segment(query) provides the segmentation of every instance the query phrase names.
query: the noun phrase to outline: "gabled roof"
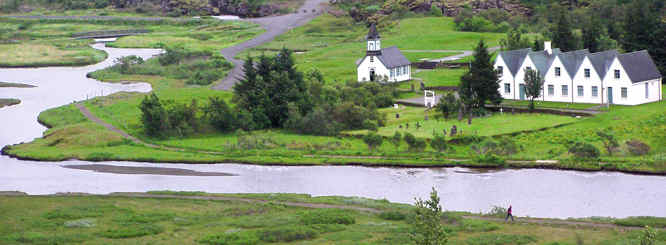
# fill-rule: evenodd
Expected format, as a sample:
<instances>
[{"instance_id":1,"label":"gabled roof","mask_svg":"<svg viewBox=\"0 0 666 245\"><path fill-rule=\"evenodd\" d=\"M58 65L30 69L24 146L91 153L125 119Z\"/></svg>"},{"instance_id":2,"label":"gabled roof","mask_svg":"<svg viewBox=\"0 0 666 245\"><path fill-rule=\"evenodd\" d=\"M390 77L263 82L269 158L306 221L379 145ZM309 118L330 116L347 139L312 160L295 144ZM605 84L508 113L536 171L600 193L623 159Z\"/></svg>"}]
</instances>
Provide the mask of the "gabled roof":
<instances>
[{"instance_id":1,"label":"gabled roof","mask_svg":"<svg viewBox=\"0 0 666 245\"><path fill-rule=\"evenodd\" d=\"M560 53L560 49L557 48L552 50L552 54L549 54L545 51L540 51L532 52L528 53L528 55L536 67L535 67L539 72L542 78L543 77L544 77L549 68L555 59Z\"/></svg>"},{"instance_id":2,"label":"gabled roof","mask_svg":"<svg viewBox=\"0 0 666 245\"><path fill-rule=\"evenodd\" d=\"M585 58L589 53L590 52L586 49L582 49L584 50L579 50L561 53L559 55L560 60L563 64L565 68L565 69L571 78L573 78L580 67L582 63Z\"/></svg>"},{"instance_id":3,"label":"gabled roof","mask_svg":"<svg viewBox=\"0 0 666 245\"><path fill-rule=\"evenodd\" d=\"M381 55L377 56L380 61L388 68L392 68L401 66L410 65L411 63L401 52L396 46L392 46L390 47L381 49Z\"/></svg>"},{"instance_id":4,"label":"gabled roof","mask_svg":"<svg viewBox=\"0 0 666 245\"><path fill-rule=\"evenodd\" d=\"M515 50L507 51L503 51L499 53L499 57L500 55L506 64L508 66L507 67L513 76L515 76L518 70L522 64L525 59L527 55L531 50L531 48L528 48L524 49Z\"/></svg>"},{"instance_id":5,"label":"gabled roof","mask_svg":"<svg viewBox=\"0 0 666 245\"><path fill-rule=\"evenodd\" d=\"M617 56L628 76L633 83L656 79L662 78L662 76L648 53L646 50L643 50L634 52L622 54Z\"/></svg>"},{"instance_id":6,"label":"gabled roof","mask_svg":"<svg viewBox=\"0 0 666 245\"><path fill-rule=\"evenodd\" d=\"M601 79L605 79L604 78L608 71L613 61L619 54L616 50L609 50L607 51L600 52L589 54L588 57L589 59Z\"/></svg>"},{"instance_id":7,"label":"gabled roof","mask_svg":"<svg viewBox=\"0 0 666 245\"><path fill-rule=\"evenodd\" d=\"M380 37L380 36L376 28L376 24L374 23L372 23L367 36L366 35L366 39L379 39Z\"/></svg>"}]
</instances>

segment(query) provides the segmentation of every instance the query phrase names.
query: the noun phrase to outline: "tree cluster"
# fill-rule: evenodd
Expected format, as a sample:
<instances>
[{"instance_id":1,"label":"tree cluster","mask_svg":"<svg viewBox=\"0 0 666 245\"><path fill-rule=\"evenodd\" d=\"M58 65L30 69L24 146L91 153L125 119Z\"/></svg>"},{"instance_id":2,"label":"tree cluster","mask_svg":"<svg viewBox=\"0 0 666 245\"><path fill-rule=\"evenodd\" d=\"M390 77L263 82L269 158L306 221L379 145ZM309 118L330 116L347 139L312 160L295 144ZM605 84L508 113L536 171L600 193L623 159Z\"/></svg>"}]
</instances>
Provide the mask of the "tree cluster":
<instances>
[{"instance_id":1,"label":"tree cluster","mask_svg":"<svg viewBox=\"0 0 666 245\"><path fill-rule=\"evenodd\" d=\"M458 91L461 103L465 112L468 116L468 124L471 124L472 120L472 115L474 111L483 108L486 102L489 102L493 104L499 104L502 100L499 90L498 75L491 62L491 57L483 40L481 40L475 49L474 59L468 72L462 76Z\"/></svg>"}]
</instances>

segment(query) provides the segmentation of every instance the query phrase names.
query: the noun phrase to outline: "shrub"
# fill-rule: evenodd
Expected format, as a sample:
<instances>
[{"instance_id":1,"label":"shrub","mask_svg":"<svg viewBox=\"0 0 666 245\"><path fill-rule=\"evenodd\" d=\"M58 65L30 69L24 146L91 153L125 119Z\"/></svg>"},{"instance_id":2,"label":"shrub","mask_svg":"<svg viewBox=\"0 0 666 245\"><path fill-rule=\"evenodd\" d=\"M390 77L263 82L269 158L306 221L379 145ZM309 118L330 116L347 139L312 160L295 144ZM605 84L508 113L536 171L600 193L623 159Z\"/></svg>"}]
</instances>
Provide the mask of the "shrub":
<instances>
[{"instance_id":1,"label":"shrub","mask_svg":"<svg viewBox=\"0 0 666 245\"><path fill-rule=\"evenodd\" d=\"M648 226L658 228L666 228L666 218L658 217L652 217L638 216L636 217L630 217L622 219L617 219L614 223L618 225L624 226L628 226L641 227Z\"/></svg>"},{"instance_id":2,"label":"shrub","mask_svg":"<svg viewBox=\"0 0 666 245\"><path fill-rule=\"evenodd\" d=\"M445 137L441 135L435 135L434 139L430 142L431 147L439 152L442 152L446 150L447 148L447 143Z\"/></svg>"},{"instance_id":3,"label":"shrub","mask_svg":"<svg viewBox=\"0 0 666 245\"><path fill-rule=\"evenodd\" d=\"M381 213L380 212L379 217L382 219L387 220L391 220L395 221L404 220L406 219L406 215L404 213L397 211L385 211Z\"/></svg>"},{"instance_id":4,"label":"shrub","mask_svg":"<svg viewBox=\"0 0 666 245\"><path fill-rule=\"evenodd\" d=\"M507 209L505 207L499 206L493 206L491 210L487 213L483 215L490 216L498 217L503 218L504 218L507 213Z\"/></svg>"},{"instance_id":5,"label":"shrub","mask_svg":"<svg viewBox=\"0 0 666 245\"><path fill-rule=\"evenodd\" d=\"M431 7L430 11L430 15L437 17L439 17L443 16L442 10L437 6L434 4L432 4Z\"/></svg>"},{"instance_id":6,"label":"shrub","mask_svg":"<svg viewBox=\"0 0 666 245\"><path fill-rule=\"evenodd\" d=\"M290 242L300 240L305 240L314 238L318 235L317 231L309 227L305 226L295 226L287 226L267 229L260 232L259 235L260 240L266 242Z\"/></svg>"},{"instance_id":7,"label":"shrub","mask_svg":"<svg viewBox=\"0 0 666 245\"><path fill-rule=\"evenodd\" d=\"M520 245L533 243L538 240L533 236L527 235L505 234L483 234L478 236L467 239L467 244L472 245Z\"/></svg>"},{"instance_id":8,"label":"shrub","mask_svg":"<svg viewBox=\"0 0 666 245\"><path fill-rule=\"evenodd\" d=\"M383 141L383 137L373 132L371 132L363 137L363 141L367 144L370 151L372 151L376 149L377 147L382 145Z\"/></svg>"},{"instance_id":9,"label":"shrub","mask_svg":"<svg viewBox=\"0 0 666 245\"><path fill-rule=\"evenodd\" d=\"M322 209L318 210L313 210L305 212L300 215L301 222L306 225L317 224L343 224L347 225L355 223L355 218L349 214L349 211L334 209Z\"/></svg>"},{"instance_id":10,"label":"shrub","mask_svg":"<svg viewBox=\"0 0 666 245\"><path fill-rule=\"evenodd\" d=\"M245 231L241 231L237 232L230 232L218 234L209 235L197 241L200 243L215 245L251 245L259 243L259 238L255 232Z\"/></svg>"},{"instance_id":11,"label":"shrub","mask_svg":"<svg viewBox=\"0 0 666 245\"><path fill-rule=\"evenodd\" d=\"M126 56L118 58L114 61L115 65L119 70L120 74L130 74L135 73L135 67L139 65L144 64L144 60L140 57L133 55L129 56Z\"/></svg>"},{"instance_id":12,"label":"shrub","mask_svg":"<svg viewBox=\"0 0 666 245\"><path fill-rule=\"evenodd\" d=\"M114 239L125 238L142 237L142 236L158 234L164 231L163 227L153 224L144 224L142 225L128 225L120 227L108 229L100 232L99 235L106 238Z\"/></svg>"},{"instance_id":13,"label":"shrub","mask_svg":"<svg viewBox=\"0 0 666 245\"><path fill-rule=\"evenodd\" d=\"M593 158L597 158L601 155L599 151L595 146L588 143L578 142L577 142L570 146L568 152L578 158L585 158L589 159Z\"/></svg>"},{"instance_id":14,"label":"shrub","mask_svg":"<svg viewBox=\"0 0 666 245\"><path fill-rule=\"evenodd\" d=\"M424 150L426 146L425 140L422 139L418 139L415 137L410 133L405 133L404 138L409 150L415 152L420 152Z\"/></svg>"},{"instance_id":15,"label":"shrub","mask_svg":"<svg viewBox=\"0 0 666 245\"><path fill-rule=\"evenodd\" d=\"M636 139L633 139L626 142L627 148L630 153L634 155L646 155L650 151L650 147L648 145L641 141Z\"/></svg>"},{"instance_id":16,"label":"shrub","mask_svg":"<svg viewBox=\"0 0 666 245\"><path fill-rule=\"evenodd\" d=\"M203 107L205 117L209 122L212 125L217 129L221 131L228 131L234 129L236 124L235 116L227 104L224 100L218 97L209 97L209 104Z\"/></svg>"}]
</instances>

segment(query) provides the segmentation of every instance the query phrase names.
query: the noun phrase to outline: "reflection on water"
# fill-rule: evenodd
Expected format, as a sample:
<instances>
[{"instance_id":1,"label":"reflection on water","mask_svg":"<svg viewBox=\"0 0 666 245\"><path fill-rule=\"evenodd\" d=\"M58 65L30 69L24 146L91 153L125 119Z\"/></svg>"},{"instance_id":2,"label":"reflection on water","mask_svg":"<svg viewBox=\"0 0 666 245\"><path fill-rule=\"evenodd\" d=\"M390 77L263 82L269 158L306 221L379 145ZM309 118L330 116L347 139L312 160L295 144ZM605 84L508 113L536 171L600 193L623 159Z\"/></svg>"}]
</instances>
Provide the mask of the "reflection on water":
<instances>
[{"instance_id":1,"label":"reflection on water","mask_svg":"<svg viewBox=\"0 0 666 245\"><path fill-rule=\"evenodd\" d=\"M449 210L487 211L494 205L513 206L515 215L539 217L570 217L611 216L620 217L644 215L666 216L666 178L655 176L642 176L617 173L595 173L533 169L517 170L477 170L458 168L376 168L345 166L292 167L227 164L204 164L200 165L135 163L129 162L106 162L101 165L108 171L95 172L99 164L81 161L49 162L22 161L0 155L0 191L22 191L31 194L48 194L60 192L82 192L103 194L113 192L136 192L156 190L200 191L219 193L307 193L315 195L339 195L386 199L394 202L413 203L415 197L427 197L432 186L437 187L444 207ZM23 102L19 105L0 109L0 145L13 144L39 137L45 129L36 122L37 115L43 110L95 96L105 95L119 91L132 91L147 92L151 87L147 84L108 84L85 78L86 73L109 66L115 58L126 55L138 55L145 59L159 53L159 50L137 49L113 49L95 45L109 53L109 59L97 65L73 68L0 69L0 81L19 82L39 86L31 89L0 88L0 97L20 98ZM209 173L196 176L191 173ZM160 166L171 168L159 170ZM155 174L156 171L169 174Z\"/></svg>"}]
</instances>

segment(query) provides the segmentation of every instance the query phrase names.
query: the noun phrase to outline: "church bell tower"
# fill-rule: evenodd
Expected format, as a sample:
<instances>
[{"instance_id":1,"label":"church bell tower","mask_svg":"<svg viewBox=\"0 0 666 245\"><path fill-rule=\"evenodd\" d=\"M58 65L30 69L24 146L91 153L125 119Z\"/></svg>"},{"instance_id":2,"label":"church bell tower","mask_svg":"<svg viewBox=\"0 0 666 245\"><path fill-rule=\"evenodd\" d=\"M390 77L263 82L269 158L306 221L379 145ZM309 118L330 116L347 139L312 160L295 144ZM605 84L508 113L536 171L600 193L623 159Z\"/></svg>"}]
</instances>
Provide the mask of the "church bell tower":
<instances>
[{"instance_id":1,"label":"church bell tower","mask_svg":"<svg viewBox=\"0 0 666 245\"><path fill-rule=\"evenodd\" d=\"M377 24L373 23L370 28L370 29L366 38L367 40L367 50L366 55L369 56L376 56L381 55L381 47L380 36L378 32L377 33L376 25Z\"/></svg>"}]
</instances>

